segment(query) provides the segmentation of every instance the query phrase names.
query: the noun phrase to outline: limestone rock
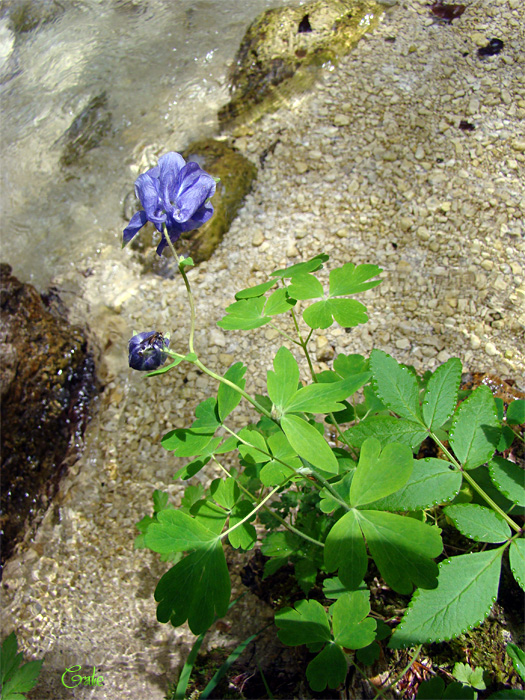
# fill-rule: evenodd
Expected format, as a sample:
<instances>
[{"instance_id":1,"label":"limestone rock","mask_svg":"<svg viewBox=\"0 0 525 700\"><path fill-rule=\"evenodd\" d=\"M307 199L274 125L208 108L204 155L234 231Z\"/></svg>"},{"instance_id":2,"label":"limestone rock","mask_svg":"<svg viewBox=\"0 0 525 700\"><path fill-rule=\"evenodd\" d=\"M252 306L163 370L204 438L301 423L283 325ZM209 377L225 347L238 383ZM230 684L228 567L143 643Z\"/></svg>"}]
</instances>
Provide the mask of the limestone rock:
<instances>
[{"instance_id":1,"label":"limestone rock","mask_svg":"<svg viewBox=\"0 0 525 700\"><path fill-rule=\"evenodd\" d=\"M236 122L256 119L271 108L276 107L293 92L307 89L316 78L316 68L348 53L357 42L371 27L375 26L385 6L373 0L313 0L298 7L286 7L271 9L259 15L249 27L238 50L231 78L231 101L219 111L219 122L223 127Z\"/></svg>"}]
</instances>

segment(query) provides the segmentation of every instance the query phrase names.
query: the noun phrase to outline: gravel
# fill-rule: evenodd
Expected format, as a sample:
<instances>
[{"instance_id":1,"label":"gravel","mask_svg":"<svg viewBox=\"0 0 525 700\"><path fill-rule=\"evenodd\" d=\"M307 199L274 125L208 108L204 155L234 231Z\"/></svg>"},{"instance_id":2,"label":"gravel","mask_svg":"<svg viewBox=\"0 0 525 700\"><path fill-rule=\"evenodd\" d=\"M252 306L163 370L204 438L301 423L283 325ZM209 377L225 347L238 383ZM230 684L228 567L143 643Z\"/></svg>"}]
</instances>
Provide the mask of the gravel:
<instances>
[{"instance_id":1,"label":"gravel","mask_svg":"<svg viewBox=\"0 0 525 700\"><path fill-rule=\"evenodd\" d=\"M377 346L421 371L434 369L451 356L460 356L466 370L488 371L513 380L524 390L525 268L525 157L524 10L519 2L471 1L463 15L449 26L431 18L426 0L410 0L387 11L380 26L337 66L325 66L316 86L278 111L231 134L237 147L260 167L256 186L212 259L189 272L196 298L198 322L195 344L204 363L220 373L241 357L248 366L248 391L264 392L266 373L281 342L273 329L228 333L214 326L237 290L266 280L266 272L323 252L330 254L329 268L346 262L379 264L384 283L364 295L371 321L347 333L338 327L320 332L311 346L319 368L327 367L336 353L365 353ZM184 463L163 450L157 441L166 430L190 424L197 403L216 391L211 379L183 365L167 377L148 380L126 368L126 346L132 330L171 330L173 349L184 351L190 325L182 280L143 275L130 250L121 252L116 231L114 247L102 249L56 282L81 290L72 317L87 319L100 351L99 367L107 385L88 433L84 455L74 466L40 526L6 567L1 591L5 633L15 628L26 654L47 659L34 699L87 698L93 689L65 690L59 678L67 667L77 663L104 676L105 686L96 690L98 700L163 699L167 677L173 680L193 638L185 626L176 630L156 622L153 590L166 565L146 550L133 550L134 524L150 511L153 489L168 490L177 505L184 489L171 476ZM254 622L271 618L271 611L250 595L233 609L231 631L222 633L221 643L232 647L254 629ZM476 50L496 36L505 42L501 54L481 59ZM236 428L253 415L243 402L231 419ZM239 557L232 562L234 588L239 588ZM471 131L458 127L464 120L476 127ZM216 474L209 472L196 477L205 481ZM220 633L213 632L209 644L216 644ZM267 154L262 168L258 156Z\"/></svg>"}]
</instances>

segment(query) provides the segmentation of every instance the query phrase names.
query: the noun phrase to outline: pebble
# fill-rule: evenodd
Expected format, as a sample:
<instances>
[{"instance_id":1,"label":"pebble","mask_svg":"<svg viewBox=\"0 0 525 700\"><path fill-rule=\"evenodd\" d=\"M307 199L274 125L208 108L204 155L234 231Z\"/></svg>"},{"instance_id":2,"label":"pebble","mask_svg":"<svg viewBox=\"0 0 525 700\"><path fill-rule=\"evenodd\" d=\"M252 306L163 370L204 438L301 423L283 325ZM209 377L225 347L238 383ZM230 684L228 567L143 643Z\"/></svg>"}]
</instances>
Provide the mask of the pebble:
<instances>
[{"instance_id":1,"label":"pebble","mask_svg":"<svg viewBox=\"0 0 525 700\"><path fill-rule=\"evenodd\" d=\"M499 354L497 349L494 343L490 341L486 343L484 348L486 353L490 356L494 356L498 354Z\"/></svg>"},{"instance_id":2,"label":"pebble","mask_svg":"<svg viewBox=\"0 0 525 700\"><path fill-rule=\"evenodd\" d=\"M256 230L253 235L252 240L252 245L255 247L261 246L265 239L263 234L261 230Z\"/></svg>"},{"instance_id":3,"label":"pebble","mask_svg":"<svg viewBox=\"0 0 525 700\"><path fill-rule=\"evenodd\" d=\"M347 126L350 124L350 119L347 115L339 113L334 116L334 120L333 121L334 125L338 127Z\"/></svg>"}]
</instances>

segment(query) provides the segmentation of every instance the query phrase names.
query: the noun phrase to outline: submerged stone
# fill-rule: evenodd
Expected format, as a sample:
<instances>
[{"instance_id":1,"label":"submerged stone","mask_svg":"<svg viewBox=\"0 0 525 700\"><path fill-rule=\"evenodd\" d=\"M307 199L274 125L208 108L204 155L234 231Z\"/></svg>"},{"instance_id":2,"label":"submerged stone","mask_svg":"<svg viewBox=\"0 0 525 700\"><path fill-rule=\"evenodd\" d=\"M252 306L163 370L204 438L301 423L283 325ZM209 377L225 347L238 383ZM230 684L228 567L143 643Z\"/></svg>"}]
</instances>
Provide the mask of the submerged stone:
<instances>
[{"instance_id":1,"label":"submerged stone","mask_svg":"<svg viewBox=\"0 0 525 700\"><path fill-rule=\"evenodd\" d=\"M249 27L237 53L231 79L231 101L219 111L219 123L224 127L232 123L258 119L264 112L276 108L294 92L302 91L311 86L317 76L316 69L328 62L336 62L338 58L348 53L368 30L375 26L385 7L385 2L370 0L313 0L300 6L270 9L259 15Z\"/></svg>"},{"instance_id":2,"label":"submerged stone","mask_svg":"<svg viewBox=\"0 0 525 700\"><path fill-rule=\"evenodd\" d=\"M12 554L15 544L22 537L27 526L55 494L60 476L64 473L67 461L73 459L81 445L81 438L87 419L89 404L94 392L94 368L85 337L80 328L71 326L57 313L46 306L43 299L34 287L22 283L12 275L10 265L0 264L0 400L2 419L1 448L2 479L0 524L3 538L2 562Z\"/></svg>"},{"instance_id":3,"label":"submerged stone","mask_svg":"<svg viewBox=\"0 0 525 700\"><path fill-rule=\"evenodd\" d=\"M90 100L86 107L76 116L71 125L56 144L62 145L63 151L59 162L64 166L70 166L91 150L99 145L103 137L111 130L112 116L108 109L107 92L103 92Z\"/></svg>"}]
</instances>

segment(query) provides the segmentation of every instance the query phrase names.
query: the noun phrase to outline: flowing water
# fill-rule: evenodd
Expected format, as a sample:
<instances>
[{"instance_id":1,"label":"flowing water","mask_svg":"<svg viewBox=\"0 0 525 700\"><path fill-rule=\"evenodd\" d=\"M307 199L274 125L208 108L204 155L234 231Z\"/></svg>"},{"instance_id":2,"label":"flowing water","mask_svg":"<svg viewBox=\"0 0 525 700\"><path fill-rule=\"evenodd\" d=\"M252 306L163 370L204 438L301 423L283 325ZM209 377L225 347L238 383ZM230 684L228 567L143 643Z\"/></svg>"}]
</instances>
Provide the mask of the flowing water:
<instances>
[{"instance_id":1,"label":"flowing water","mask_svg":"<svg viewBox=\"0 0 525 700\"><path fill-rule=\"evenodd\" d=\"M44 290L53 276L107 243L117 244L118 231L125 225L122 216L123 199L132 186L138 155L148 145L157 144L161 151L183 149L191 140L217 133L216 111L228 98L228 70L245 30L256 15L277 3L267 0L60 0L8 0L1 5L0 32L0 155L2 162L0 193L1 259L10 263L18 276ZM107 127L97 147L75 162L64 165L64 133L96 97L105 103L102 111ZM25 18L24 31L15 31L15 19ZM279 4L302 4L297 0L280 0Z\"/></svg>"}]
</instances>

